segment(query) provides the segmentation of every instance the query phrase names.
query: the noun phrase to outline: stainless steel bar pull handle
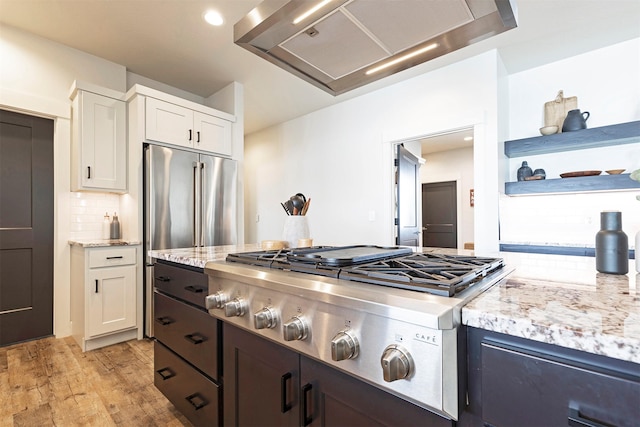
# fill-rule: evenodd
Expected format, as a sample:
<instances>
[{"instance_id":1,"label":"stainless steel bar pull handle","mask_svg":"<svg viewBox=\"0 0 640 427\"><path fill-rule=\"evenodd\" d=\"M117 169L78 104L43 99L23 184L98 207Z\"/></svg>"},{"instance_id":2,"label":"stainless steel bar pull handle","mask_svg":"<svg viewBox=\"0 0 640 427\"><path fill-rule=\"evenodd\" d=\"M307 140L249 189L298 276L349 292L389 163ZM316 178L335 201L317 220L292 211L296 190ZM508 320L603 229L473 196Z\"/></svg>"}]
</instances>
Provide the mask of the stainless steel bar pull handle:
<instances>
[{"instance_id":1,"label":"stainless steel bar pull handle","mask_svg":"<svg viewBox=\"0 0 640 427\"><path fill-rule=\"evenodd\" d=\"M207 194L205 186L206 184L205 163L200 163L200 193L199 191L200 199L199 207L200 211L200 217L199 221L200 227L200 231L199 246L206 246L205 237L205 228L204 224L205 212L205 199L204 195Z\"/></svg>"},{"instance_id":2,"label":"stainless steel bar pull handle","mask_svg":"<svg viewBox=\"0 0 640 427\"><path fill-rule=\"evenodd\" d=\"M199 162L193 162L193 220L193 227L192 246L196 247L200 246L200 240L199 242L200 234L200 185Z\"/></svg>"}]
</instances>

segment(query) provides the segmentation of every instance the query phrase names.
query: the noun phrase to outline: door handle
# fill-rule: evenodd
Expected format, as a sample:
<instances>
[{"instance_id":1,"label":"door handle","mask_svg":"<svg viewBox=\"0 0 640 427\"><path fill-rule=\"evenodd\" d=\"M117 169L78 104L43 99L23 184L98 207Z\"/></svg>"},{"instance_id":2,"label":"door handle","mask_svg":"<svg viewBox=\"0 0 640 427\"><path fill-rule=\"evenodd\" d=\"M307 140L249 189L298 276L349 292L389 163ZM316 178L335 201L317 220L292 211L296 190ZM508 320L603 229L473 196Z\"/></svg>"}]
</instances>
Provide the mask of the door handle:
<instances>
[{"instance_id":1,"label":"door handle","mask_svg":"<svg viewBox=\"0 0 640 427\"><path fill-rule=\"evenodd\" d=\"M288 403L287 392L287 384L292 377L292 373L288 372L281 376L281 413L285 413L291 409L292 405Z\"/></svg>"},{"instance_id":2,"label":"door handle","mask_svg":"<svg viewBox=\"0 0 640 427\"><path fill-rule=\"evenodd\" d=\"M88 171L88 175L87 178L90 179L91 179L91 167L89 166L87 167Z\"/></svg>"},{"instance_id":3,"label":"door handle","mask_svg":"<svg viewBox=\"0 0 640 427\"><path fill-rule=\"evenodd\" d=\"M186 289L184 290L194 293L201 293L205 290L203 288L194 286L193 285L189 285L183 288Z\"/></svg>"},{"instance_id":4,"label":"door handle","mask_svg":"<svg viewBox=\"0 0 640 427\"><path fill-rule=\"evenodd\" d=\"M198 410L202 408L208 404L208 401L203 398L199 393L195 393L185 398L195 409L196 410Z\"/></svg>"},{"instance_id":5,"label":"door handle","mask_svg":"<svg viewBox=\"0 0 640 427\"><path fill-rule=\"evenodd\" d=\"M168 368L163 368L159 370L155 371L159 374L163 381L173 377L175 376L175 374L171 369L167 367Z\"/></svg>"},{"instance_id":6,"label":"door handle","mask_svg":"<svg viewBox=\"0 0 640 427\"><path fill-rule=\"evenodd\" d=\"M568 425L572 427L605 427L609 424L603 424L597 421L590 419L588 419L582 416L577 408L569 407L568 414Z\"/></svg>"},{"instance_id":7,"label":"door handle","mask_svg":"<svg viewBox=\"0 0 640 427\"><path fill-rule=\"evenodd\" d=\"M206 341L208 339L207 338L197 333L192 333L194 334L189 334L184 336L185 339L195 345L200 344Z\"/></svg>"},{"instance_id":8,"label":"door handle","mask_svg":"<svg viewBox=\"0 0 640 427\"><path fill-rule=\"evenodd\" d=\"M174 320L167 316L163 316L155 319L156 322L163 326L169 325L175 322L174 321Z\"/></svg>"},{"instance_id":9,"label":"door handle","mask_svg":"<svg viewBox=\"0 0 640 427\"><path fill-rule=\"evenodd\" d=\"M170 277L166 276L157 276L159 277L155 277L155 281L156 280L163 282L169 282L171 280Z\"/></svg>"},{"instance_id":10,"label":"door handle","mask_svg":"<svg viewBox=\"0 0 640 427\"><path fill-rule=\"evenodd\" d=\"M98 293L99 291L99 287L98 289L99 284L99 280L97 278L95 281L95 293Z\"/></svg>"},{"instance_id":11,"label":"door handle","mask_svg":"<svg viewBox=\"0 0 640 427\"><path fill-rule=\"evenodd\" d=\"M308 383L309 384L304 385L302 389L303 399L303 426L305 427L311 424L313 420L313 414L310 415L308 414L310 405L309 398L309 394L312 390L312 384Z\"/></svg>"}]
</instances>

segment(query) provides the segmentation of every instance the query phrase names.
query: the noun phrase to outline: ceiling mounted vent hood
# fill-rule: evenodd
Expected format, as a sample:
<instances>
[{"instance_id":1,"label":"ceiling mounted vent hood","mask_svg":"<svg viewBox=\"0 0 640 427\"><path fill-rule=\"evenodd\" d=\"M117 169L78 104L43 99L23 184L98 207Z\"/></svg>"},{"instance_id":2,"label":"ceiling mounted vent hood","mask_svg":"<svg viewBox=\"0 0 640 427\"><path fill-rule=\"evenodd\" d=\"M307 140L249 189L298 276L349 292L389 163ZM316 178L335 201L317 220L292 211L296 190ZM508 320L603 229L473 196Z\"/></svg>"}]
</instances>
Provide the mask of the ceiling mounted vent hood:
<instances>
[{"instance_id":1,"label":"ceiling mounted vent hood","mask_svg":"<svg viewBox=\"0 0 640 427\"><path fill-rule=\"evenodd\" d=\"M516 27L514 9L508 0L275 0L265 0L234 26L234 39L235 43L324 90L335 96Z\"/></svg>"}]
</instances>

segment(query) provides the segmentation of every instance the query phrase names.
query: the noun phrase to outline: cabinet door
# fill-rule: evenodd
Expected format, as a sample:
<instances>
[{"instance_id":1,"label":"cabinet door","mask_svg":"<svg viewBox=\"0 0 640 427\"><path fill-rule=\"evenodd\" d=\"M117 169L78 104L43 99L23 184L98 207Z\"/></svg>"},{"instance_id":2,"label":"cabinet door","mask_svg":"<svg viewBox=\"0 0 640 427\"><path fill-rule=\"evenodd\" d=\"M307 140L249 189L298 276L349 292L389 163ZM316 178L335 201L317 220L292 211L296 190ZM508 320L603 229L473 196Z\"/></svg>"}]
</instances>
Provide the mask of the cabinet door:
<instances>
[{"instance_id":1,"label":"cabinet door","mask_svg":"<svg viewBox=\"0 0 640 427\"><path fill-rule=\"evenodd\" d=\"M198 112L194 112L194 124L195 136L194 147L206 151L231 156L231 122L220 118Z\"/></svg>"},{"instance_id":2,"label":"cabinet door","mask_svg":"<svg viewBox=\"0 0 640 427\"><path fill-rule=\"evenodd\" d=\"M302 408L302 426L350 426L354 427L385 426L452 426L454 422L435 414L325 365L302 356L301 360Z\"/></svg>"},{"instance_id":3,"label":"cabinet door","mask_svg":"<svg viewBox=\"0 0 640 427\"><path fill-rule=\"evenodd\" d=\"M135 290L136 269L134 265L119 267L95 269L89 270L86 292L87 304L86 310L87 332L89 337L133 327L136 325L136 294Z\"/></svg>"},{"instance_id":4,"label":"cabinet door","mask_svg":"<svg viewBox=\"0 0 640 427\"><path fill-rule=\"evenodd\" d=\"M145 123L146 139L160 142L189 147L193 147L194 136L193 123L193 111L189 109L152 98L146 98L146 118Z\"/></svg>"},{"instance_id":5,"label":"cabinet door","mask_svg":"<svg viewBox=\"0 0 640 427\"><path fill-rule=\"evenodd\" d=\"M126 131L126 102L104 96L82 91L79 95L81 99L80 114L79 118L81 129L79 135L80 141L77 149L81 150L80 181L82 189L108 189L126 191L127 152Z\"/></svg>"},{"instance_id":6,"label":"cabinet door","mask_svg":"<svg viewBox=\"0 0 640 427\"><path fill-rule=\"evenodd\" d=\"M552 354L532 353L525 349L498 343L484 342L481 351L482 416L485 423L497 426L524 426L596 425L637 426L640 419L640 409L638 397L640 393L640 376L622 372L617 372L601 366L591 366L579 361L560 358Z\"/></svg>"},{"instance_id":7,"label":"cabinet door","mask_svg":"<svg viewBox=\"0 0 640 427\"><path fill-rule=\"evenodd\" d=\"M223 365L224 391L224 426L299 426L299 355L290 350L225 323L223 333L224 361Z\"/></svg>"}]
</instances>

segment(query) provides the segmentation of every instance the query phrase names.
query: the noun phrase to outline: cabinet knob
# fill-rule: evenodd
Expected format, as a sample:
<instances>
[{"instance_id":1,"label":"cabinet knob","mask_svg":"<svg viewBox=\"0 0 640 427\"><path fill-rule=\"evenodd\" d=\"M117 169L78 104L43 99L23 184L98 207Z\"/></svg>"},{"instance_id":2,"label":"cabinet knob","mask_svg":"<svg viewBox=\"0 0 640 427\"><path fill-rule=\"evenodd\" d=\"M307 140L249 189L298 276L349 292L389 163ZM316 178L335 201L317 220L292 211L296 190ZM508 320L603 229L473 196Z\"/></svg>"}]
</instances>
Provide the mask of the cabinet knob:
<instances>
[{"instance_id":1,"label":"cabinet knob","mask_svg":"<svg viewBox=\"0 0 640 427\"><path fill-rule=\"evenodd\" d=\"M309 326L305 318L301 316L293 316L290 320L283 324L283 337L285 341L303 340L307 338L309 331Z\"/></svg>"},{"instance_id":2,"label":"cabinet knob","mask_svg":"<svg viewBox=\"0 0 640 427\"><path fill-rule=\"evenodd\" d=\"M259 311L254 314L254 327L257 329L274 328L277 324L277 313L273 308L269 307L265 307Z\"/></svg>"},{"instance_id":3,"label":"cabinet knob","mask_svg":"<svg viewBox=\"0 0 640 427\"><path fill-rule=\"evenodd\" d=\"M410 353L402 347L397 345L390 345L385 349L381 358L381 364L383 371L383 377L386 382L392 382L401 379L407 378L412 372L414 368L414 364Z\"/></svg>"},{"instance_id":4,"label":"cabinet knob","mask_svg":"<svg viewBox=\"0 0 640 427\"><path fill-rule=\"evenodd\" d=\"M351 330L344 330L335 335L331 342L331 356L334 361L338 361L356 358L359 353L359 343L355 335Z\"/></svg>"}]
</instances>

